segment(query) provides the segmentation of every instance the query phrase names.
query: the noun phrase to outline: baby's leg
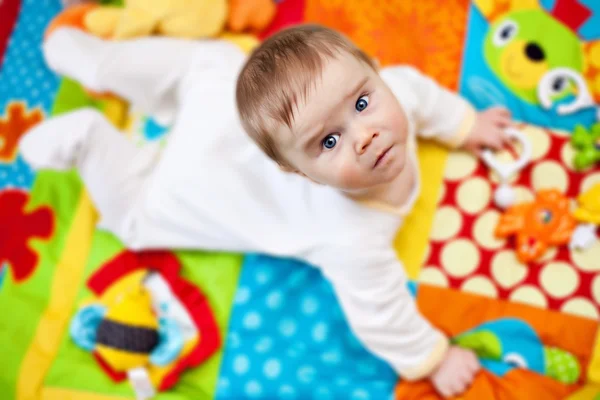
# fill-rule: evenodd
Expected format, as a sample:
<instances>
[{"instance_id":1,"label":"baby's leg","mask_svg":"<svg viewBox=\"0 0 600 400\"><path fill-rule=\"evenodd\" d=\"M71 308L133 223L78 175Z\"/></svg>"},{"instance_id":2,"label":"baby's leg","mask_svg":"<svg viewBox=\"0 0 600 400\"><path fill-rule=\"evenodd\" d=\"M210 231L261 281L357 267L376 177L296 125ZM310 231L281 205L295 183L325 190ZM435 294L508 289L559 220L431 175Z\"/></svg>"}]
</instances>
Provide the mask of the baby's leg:
<instances>
[{"instance_id":1,"label":"baby's leg","mask_svg":"<svg viewBox=\"0 0 600 400\"><path fill-rule=\"evenodd\" d=\"M160 122L167 125L171 122L177 107L178 92L184 77L191 67L195 57L201 56L200 69L216 65L225 65L230 61L227 57L233 45L224 41L211 40L195 41L161 37L153 37L122 41L105 41L77 29L61 28L52 34L44 44L44 54L46 61L52 70L61 75L69 77L81 83L84 87L97 92L111 92L121 96L143 112L150 114Z\"/></svg>"},{"instance_id":2,"label":"baby's leg","mask_svg":"<svg viewBox=\"0 0 600 400\"><path fill-rule=\"evenodd\" d=\"M91 109L82 109L47 120L36 126L24 136L20 144L20 150L25 160L35 169L48 169L67 170L73 168L77 169L101 217L100 225L113 232L118 229L123 219L133 206L146 180L156 163L159 153L157 145L151 144L139 147L130 142L98 111Z\"/></svg>"}]
</instances>

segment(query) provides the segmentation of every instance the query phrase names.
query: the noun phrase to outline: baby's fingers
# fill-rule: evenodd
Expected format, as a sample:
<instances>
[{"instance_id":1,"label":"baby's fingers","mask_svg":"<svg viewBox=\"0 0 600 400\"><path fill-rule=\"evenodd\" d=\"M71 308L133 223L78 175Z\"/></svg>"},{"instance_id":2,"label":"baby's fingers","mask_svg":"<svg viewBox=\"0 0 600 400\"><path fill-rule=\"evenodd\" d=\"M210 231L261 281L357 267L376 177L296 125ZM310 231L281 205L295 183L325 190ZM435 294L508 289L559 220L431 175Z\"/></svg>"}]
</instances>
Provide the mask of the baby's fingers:
<instances>
[{"instance_id":1,"label":"baby's fingers","mask_svg":"<svg viewBox=\"0 0 600 400\"><path fill-rule=\"evenodd\" d=\"M482 154L481 154L483 149L482 149L480 145L475 143L472 143L467 145L463 148L466 150L477 157L480 158Z\"/></svg>"},{"instance_id":2,"label":"baby's fingers","mask_svg":"<svg viewBox=\"0 0 600 400\"><path fill-rule=\"evenodd\" d=\"M459 378L452 382L452 385L450 389L451 396L456 396L461 394L464 393L469 386L470 382L463 378Z\"/></svg>"},{"instance_id":3,"label":"baby's fingers","mask_svg":"<svg viewBox=\"0 0 600 400\"><path fill-rule=\"evenodd\" d=\"M494 119L494 123L499 127L502 128L506 128L511 126L512 124L512 119L508 116L503 115L499 115Z\"/></svg>"},{"instance_id":4,"label":"baby's fingers","mask_svg":"<svg viewBox=\"0 0 600 400\"><path fill-rule=\"evenodd\" d=\"M467 369L474 375L480 370L481 366L479 360L474 352L470 352L466 359Z\"/></svg>"},{"instance_id":5,"label":"baby's fingers","mask_svg":"<svg viewBox=\"0 0 600 400\"><path fill-rule=\"evenodd\" d=\"M494 106L486 111L492 113L490 114L505 116L509 118L511 118L511 112L506 108L502 106Z\"/></svg>"},{"instance_id":6,"label":"baby's fingers","mask_svg":"<svg viewBox=\"0 0 600 400\"><path fill-rule=\"evenodd\" d=\"M489 135L485 136L482 141L482 145L487 148L494 150L500 150L504 147L505 143L505 138L506 136L503 130L499 129L494 129L490 131Z\"/></svg>"}]
</instances>

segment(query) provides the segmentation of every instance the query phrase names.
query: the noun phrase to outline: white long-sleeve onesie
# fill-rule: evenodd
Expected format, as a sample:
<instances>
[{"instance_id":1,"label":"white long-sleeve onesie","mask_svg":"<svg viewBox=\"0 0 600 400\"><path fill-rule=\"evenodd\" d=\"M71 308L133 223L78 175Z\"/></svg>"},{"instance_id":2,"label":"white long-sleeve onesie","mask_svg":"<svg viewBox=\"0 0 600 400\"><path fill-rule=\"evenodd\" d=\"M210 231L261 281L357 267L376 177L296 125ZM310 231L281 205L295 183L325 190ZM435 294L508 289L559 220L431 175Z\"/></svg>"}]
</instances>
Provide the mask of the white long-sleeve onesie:
<instances>
[{"instance_id":1,"label":"white long-sleeve onesie","mask_svg":"<svg viewBox=\"0 0 600 400\"><path fill-rule=\"evenodd\" d=\"M448 339L420 315L407 289L405 272L392 247L392 241L405 213L409 211L418 193L418 183L405 207L390 212L355 202L334 189L315 184L299 176L282 172L244 133L237 115L234 96L237 75L246 57L235 45L220 41L182 41L164 38L150 38L125 42L106 42L72 29L60 29L44 45L46 60L55 72L78 80L90 90L115 92L172 128L163 151L154 146L137 147L130 143L97 112L84 109L53 118L39 125L26 135L21 144L22 156L36 168L77 168L101 216L101 226L117 235L128 247L136 249L158 248L197 249L244 252L259 252L305 260L320 269L331 282L351 327L365 346L386 361L405 379L417 379L428 375L442 358L448 345ZM450 144L459 144L472 123L474 112L467 103L411 68L397 67L382 70L381 74L398 98L408 117L412 162L416 163L415 134L437 138Z\"/></svg>"}]
</instances>

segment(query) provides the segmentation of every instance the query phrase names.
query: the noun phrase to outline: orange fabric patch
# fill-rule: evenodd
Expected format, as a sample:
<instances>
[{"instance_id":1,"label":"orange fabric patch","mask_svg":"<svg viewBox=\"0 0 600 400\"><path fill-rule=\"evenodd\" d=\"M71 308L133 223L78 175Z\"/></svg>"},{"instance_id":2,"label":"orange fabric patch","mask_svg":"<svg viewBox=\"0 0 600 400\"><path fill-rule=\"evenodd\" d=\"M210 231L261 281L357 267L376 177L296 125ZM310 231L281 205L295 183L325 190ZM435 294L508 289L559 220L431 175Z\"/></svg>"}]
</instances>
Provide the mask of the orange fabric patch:
<instances>
[{"instance_id":1,"label":"orange fabric patch","mask_svg":"<svg viewBox=\"0 0 600 400\"><path fill-rule=\"evenodd\" d=\"M469 390L461 396L452 398L456 400L529 400L533 399L556 400L563 399L578 388L564 385L551 379L526 370L512 370L501 378L483 370L476 378ZM397 400L439 400L443 399L428 381L421 381L412 383L402 383L397 386L395 393Z\"/></svg>"},{"instance_id":2,"label":"orange fabric patch","mask_svg":"<svg viewBox=\"0 0 600 400\"><path fill-rule=\"evenodd\" d=\"M420 284L417 300L418 306L422 314L434 325L451 337L458 335L487 321L505 317L513 317L518 318L529 324L536 331L544 345L558 347L571 353L579 359L583 366L582 371L586 370L590 360L598 326L597 321L558 312L540 309L522 304L512 303L432 286ZM447 303L449 307L441 307Z\"/></svg>"},{"instance_id":3,"label":"orange fabric patch","mask_svg":"<svg viewBox=\"0 0 600 400\"><path fill-rule=\"evenodd\" d=\"M433 0L417 1L395 0L376 3L359 0L306 0L305 21L323 24L343 32L361 48L372 56L378 59L382 66L393 64L410 64L416 66L424 73L434 78L443 85L452 89L458 88L464 39L467 25L468 0L451 0L443 3Z\"/></svg>"},{"instance_id":4,"label":"orange fabric patch","mask_svg":"<svg viewBox=\"0 0 600 400\"><path fill-rule=\"evenodd\" d=\"M488 321L504 317L515 317L527 322L537 333L544 345L558 347L572 353L582 363L582 371L586 370L590 360L598 326L595 321L555 312L542 310L529 306L491 299L427 285L420 285L417 301L421 313L434 325L451 337L455 336ZM478 375L473 385L460 399L469 400L489 399L494 400L562 399L578 389L580 385L567 386L547 377L525 370L513 370L500 378L484 370ZM396 398L404 400L419 399L441 399L428 381L406 382L401 381L396 389ZM581 384L587 377L582 373ZM452 306L440 308L443 303Z\"/></svg>"}]
</instances>

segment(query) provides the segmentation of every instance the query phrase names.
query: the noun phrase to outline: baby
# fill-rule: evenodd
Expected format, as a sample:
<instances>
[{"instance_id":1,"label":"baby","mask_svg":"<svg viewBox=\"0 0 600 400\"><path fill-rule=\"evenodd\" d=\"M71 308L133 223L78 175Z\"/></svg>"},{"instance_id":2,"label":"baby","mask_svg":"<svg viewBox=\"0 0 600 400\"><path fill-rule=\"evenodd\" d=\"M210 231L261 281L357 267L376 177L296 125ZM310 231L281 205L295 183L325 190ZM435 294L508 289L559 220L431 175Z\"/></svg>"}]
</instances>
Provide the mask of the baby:
<instances>
[{"instance_id":1,"label":"baby","mask_svg":"<svg viewBox=\"0 0 600 400\"><path fill-rule=\"evenodd\" d=\"M231 43L220 41L187 41L164 38L148 38L122 42L107 42L68 27L55 31L43 46L48 65L58 73L77 80L90 90L115 92L171 129L166 146L134 146L96 110L83 109L50 119L33 128L21 141L22 156L34 169L77 169L100 215L99 226L113 233L132 249L170 248L263 253L301 259L319 268L330 281L353 331L366 347L391 365L406 380L428 378L444 397L463 393L480 367L474 353L449 345L448 338L420 315L406 287L406 274L391 245L394 235L419 194L419 174L416 156L417 136L436 139L452 147L464 147L478 153L483 147L500 148L506 140L502 130L511 123L509 113L499 108L477 114L468 103L408 66L379 69L373 61L343 36L324 27L305 25L282 31L263 43L249 58Z\"/></svg>"}]
</instances>

